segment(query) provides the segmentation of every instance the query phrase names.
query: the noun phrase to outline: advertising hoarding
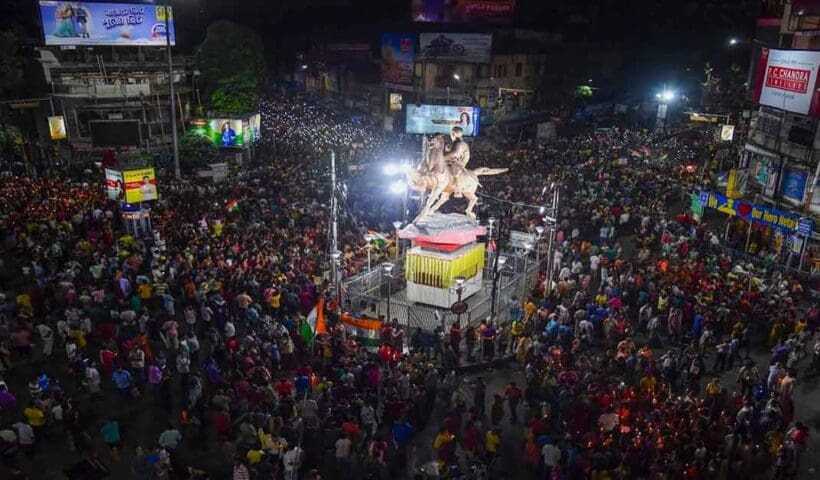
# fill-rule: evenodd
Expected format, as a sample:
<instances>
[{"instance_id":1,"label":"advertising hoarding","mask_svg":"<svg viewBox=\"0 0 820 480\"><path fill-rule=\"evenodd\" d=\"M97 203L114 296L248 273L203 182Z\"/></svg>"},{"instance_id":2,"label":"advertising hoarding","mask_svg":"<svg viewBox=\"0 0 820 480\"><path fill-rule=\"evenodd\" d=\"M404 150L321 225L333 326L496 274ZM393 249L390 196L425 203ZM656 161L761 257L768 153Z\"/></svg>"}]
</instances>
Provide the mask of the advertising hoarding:
<instances>
[{"instance_id":1,"label":"advertising hoarding","mask_svg":"<svg viewBox=\"0 0 820 480\"><path fill-rule=\"evenodd\" d=\"M124 185L122 172L117 170L105 168L105 182L107 195L109 199L119 201L124 199Z\"/></svg>"},{"instance_id":2,"label":"advertising hoarding","mask_svg":"<svg viewBox=\"0 0 820 480\"><path fill-rule=\"evenodd\" d=\"M382 75L382 80L384 84L396 88L406 90L412 90L414 75L414 69L416 38L415 34L387 34L382 34L381 43Z\"/></svg>"},{"instance_id":3,"label":"advertising hoarding","mask_svg":"<svg viewBox=\"0 0 820 480\"><path fill-rule=\"evenodd\" d=\"M818 68L820 64L820 51L762 49L761 62L765 61L765 67L759 76L759 82L755 89L757 99L760 104L800 114L818 116L820 112L816 94L817 90Z\"/></svg>"},{"instance_id":4,"label":"advertising hoarding","mask_svg":"<svg viewBox=\"0 0 820 480\"><path fill-rule=\"evenodd\" d=\"M158 198L157 192L155 172L153 168L148 167L134 170L123 171L122 174L125 193L124 197L127 203L136 203L155 200Z\"/></svg>"},{"instance_id":5,"label":"advertising hoarding","mask_svg":"<svg viewBox=\"0 0 820 480\"><path fill-rule=\"evenodd\" d=\"M239 148L248 146L261 138L261 114L255 114L249 117L236 119L223 118L209 119L195 119L191 121L191 126L188 131L210 139L213 144L218 147L231 148Z\"/></svg>"},{"instance_id":6,"label":"advertising hoarding","mask_svg":"<svg viewBox=\"0 0 820 480\"><path fill-rule=\"evenodd\" d=\"M67 138L66 128L64 118L63 116L48 116L48 122L50 137L53 140L61 140Z\"/></svg>"},{"instance_id":7,"label":"advertising hoarding","mask_svg":"<svg viewBox=\"0 0 820 480\"><path fill-rule=\"evenodd\" d=\"M492 49L492 34L451 33L421 33L420 38L419 56L421 61L430 62L457 63L489 63Z\"/></svg>"},{"instance_id":8,"label":"advertising hoarding","mask_svg":"<svg viewBox=\"0 0 820 480\"><path fill-rule=\"evenodd\" d=\"M808 178L808 173L807 171L790 168L784 168L781 186L781 194L785 197L794 201L802 202Z\"/></svg>"},{"instance_id":9,"label":"advertising hoarding","mask_svg":"<svg viewBox=\"0 0 820 480\"><path fill-rule=\"evenodd\" d=\"M732 142L734 135L734 125L720 125L720 140L724 142Z\"/></svg>"},{"instance_id":10,"label":"advertising hoarding","mask_svg":"<svg viewBox=\"0 0 820 480\"><path fill-rule=\"evenodd\" d=\"M261 139L261 114L258 113L251 116L249 120L250 130L250 136L251 142L255 142Z\"/></svg>"},{"instance_id":11,"label":"advertising hoarding","mask_svg":"<svg viewBox=\"0 0 820 480\"><path fill-rule=\"evenodd\" d=\"M751 204L739 199L731 199L721 194L705 191L699 192L699 199L702 206L708 208L712 208L728 215L740 217L747 221L751 221L790 232L795 231L799 226L800 217L794 214L776 209L763 205L755 204Z\"/></svg>"},{"instance_id":12,"label":"advertising hoarding","mask_svg":"<svg viewBox=\"0 0 820 480\"><path fill-rule=\"evenodd\" d=\"M417 134L449 134L454 126L458 126L462 128L464 136L478 136L480 129L480 108L476 106L416 105L409 105L406 110L406 133Z\"/></svg>"},{"instance_id":13,"label":"advertising hoarding","mask_svg":"<svg viewBox=\"0 0 820 480\"><path fill-rule=\"evenodd\" d=\"M109 45L132 46L166 46L165 6L145 3L109 3L52 1L40 0L39 5L42 22L45 45ZM168 22L170 33L170 44L175 45L173 9L170 8Z\"/></svg>"},{"instance_id":14,"label":"advertising hoarding","mask_svg":"<svg viewBox=\"0 0 820 480\"><path fill-rule=\"evenodd\" d=\"M391 111L398 111L402 110L402 103L403 99L402 94L396 93L389 93L389 107Z\"/></svg>"},{"instance_id":15,"label":"advertising hoarding","mask_svg":"<svg viewBox=\"0 0 820 480\"><path fill-rule=\"evenodd\" d=\"M413 22L458 23L508 23L512 21L516 6L516 0L411 0L411 14Z\"/></svg>"}]
</instances>

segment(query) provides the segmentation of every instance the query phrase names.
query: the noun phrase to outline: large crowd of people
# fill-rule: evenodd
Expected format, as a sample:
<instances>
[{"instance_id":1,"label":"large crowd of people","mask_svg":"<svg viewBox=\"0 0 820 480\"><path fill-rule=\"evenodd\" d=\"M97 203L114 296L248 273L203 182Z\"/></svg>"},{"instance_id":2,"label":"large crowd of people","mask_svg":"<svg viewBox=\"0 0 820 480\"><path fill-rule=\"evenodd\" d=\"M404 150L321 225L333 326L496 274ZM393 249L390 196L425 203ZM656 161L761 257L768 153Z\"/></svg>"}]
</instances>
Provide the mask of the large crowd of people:
<instances>
[{"instance_id":1,"label":"large crowd of people","mask_svg":"<svg viewBox=\"0 0 820 480\"><path fill-rule=\"evenodd\" d=\"M423 333L385 317L375 347L360 345L338 320L341 308L331 288L328 243L330 185L326 173L311 167L331 150L357 144L364 154L349 153L349 163L392 155L408 155L407 138L393 139L308 100L274 96L261 102L264 141L255 161L217 185L160 176L160 200L150 207L154 235L135 237L125 233L116 202L107 199L100 174L31 179L12 175L0 179L2 256L0 298L0 446L5 478L39 478L47 458L73 478L93 478L100 470L138 478L320 479L356 474L376 478L412 476L563 479L652 478L724 479L732 475L794 477L809 439L792 399L801 358L813 349L817 316L795 280L781 277L759 281L725 254L719 234L685 214L686 186L707 144L618 129L556 140L544 147L499 141L473 148L473 166L508 166L511 173L483 182L481 210L503 213L508 228L533 232L544 223L545 186L558 185L562 194L553 252L526 293L495 319ZM344 276L363 271L368 248L373 264L396 253L389 243L368 246L363 236L368 230L388 231L397 211L373 185L372 168L346 171L345 212L339 235ZM496 390L492 371L466 381L455 366L513 356L521 377ZM514 473L506 470L502 442L519 442ZM772 351L767 366L754 359L761 346ZM431 442L417 448L431 430Z\"/></svg>"}]
</instances>

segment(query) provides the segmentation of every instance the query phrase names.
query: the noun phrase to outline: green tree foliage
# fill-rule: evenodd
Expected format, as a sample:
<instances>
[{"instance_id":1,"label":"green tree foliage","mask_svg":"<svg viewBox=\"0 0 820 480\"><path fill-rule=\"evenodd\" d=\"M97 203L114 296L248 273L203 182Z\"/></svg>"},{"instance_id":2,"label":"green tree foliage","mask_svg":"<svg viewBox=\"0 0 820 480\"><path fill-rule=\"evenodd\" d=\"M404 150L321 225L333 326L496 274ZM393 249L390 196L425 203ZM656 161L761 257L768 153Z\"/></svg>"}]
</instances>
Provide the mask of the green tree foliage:
<instances>
[{"instance_id":1,"label":"green tree foliage","mask_svg":"<svg viewBox=\"0 0 820 480\"><path fill-rule=\"evenodd\" d=\"M4 52L0 57L0 98L9 98L19 93L24 88L23 65L23 56L20 47L21 41L18 35L14 31L0 31L0 52Z\"/></svg>"},{"instance_id":2,"label":"green tree foliage","mask_svg":"<svg viewBox=\"0 0 820 480\"><path fill-rule=\"evenodd\" d=\"M246 78L237 76L221 82L217 89L211 95L211 103L214 109L222 114L231 115L236 115L256 111L259 99L256 84L251 82Z\"/></svg>"},{"instance_id":3,"label":"green tree foliage","mask_svg":"<svg viewBox=\"0 0 820 480\"><path fill-rule=\"evenodd\" d=\"M237 87L232 84L239 84L242 91L249 90L256 91L260 77L265 69L265 61L264 50L261 38L251 29L246 26L227 21L218 21L208 27L205 40L199 47L196 54L197 65L202 75L206 93L211 94L225 86L231 84L230 93L235 94Z\"/></svg>"},{"instance_id":4,"label":"green tree foliage","mask_svg":"<svg viewBox=\"0 0 820 480\"><path fill-rule=\"evenodd\" d=\"M195 168L204 166L215 161L218 154L218 150L209 139L195 133L187 132L180 138L179 149L180 163L185 168Z\"/></svg>"}]
</instances>

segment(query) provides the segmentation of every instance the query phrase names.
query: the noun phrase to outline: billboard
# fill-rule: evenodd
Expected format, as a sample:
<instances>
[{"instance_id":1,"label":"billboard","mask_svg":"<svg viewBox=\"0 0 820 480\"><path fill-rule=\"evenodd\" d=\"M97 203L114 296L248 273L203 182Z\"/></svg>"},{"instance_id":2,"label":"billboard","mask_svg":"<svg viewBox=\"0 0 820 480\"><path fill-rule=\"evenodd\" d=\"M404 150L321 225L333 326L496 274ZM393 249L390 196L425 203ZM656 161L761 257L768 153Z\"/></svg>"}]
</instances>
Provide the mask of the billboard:
<instances>
[{"instance_id":1,"label":"billboard","mask_svg":"<svg viewBox=\"0 0 820 480\"><path fill-rule=\"evenodd\" d=\"M251 142L255 142L261 139L261 114L258 113L251 116L249 120L250 130L250 138Z\"/></svg>"},{"instance_id":2,"label":"billboard","mask_svg":"<svg viewBox=\"0 0 820 480\"><path fill-rule=\"evenodd\" d=\"M67 138L66 128L64 118L63 116L48 116L48 122L50 137L53 140L61 140Z\"/></svg>"},{"instance_id":3,"label":"billboard","mask_svg":"<svg viewBox=\"0 0 820 480\"><path fill-rule=\"evenodd\" d=\"M384 84L395 88L407 90L412 90L414 75L414 69L416 38L415 34L383 34L381 40L382 80Z\"/></svg>"},{"instance_id":4,"label":"billboard","mask_svg":"<svg viewBox=\"0 0 820 480\"><path fill-rule=\"evenodd\" d=\"M109 3L52 1L40 0L39 5L42 22L45 45L90 45L151 46L166 46L165 6L143 3ZM175 45L173 13L170 8L168 22L170 33L170 44Z\"/></svg>"},{"instance_id":5,"label":"billboard","mask_svg":"<svg viewBox=\"0 0 820 480\"><path fill-rule=\"evenodd\" d=\"M516 0L412 0L411 7L412 20L416 22L459 23L511 23L516 7Z\"/></svg>"},{"instance_id":6,"label":"billboard","mask_svg":"<svg viewBox=\"0 0 820 480\"><path fill-rule=\"evenodd\" d=\"M416 105L408 105L406 112L406 133L417 134L449 134L454 126L458 126L462 128L464 136L478 136L480 129L480 108L476 106Z\"/></svg>"},{"instance_id":7,"label":"billboard","mask_svg":"<svg viewBox=\"0 0 820 480\"><path fill-rule=\"evenodd\" d=\"M820 109L816 96L818 75L818 68L820 64L820 51L783 50L763 49L761 56L761 65L765 60L765 66L760 75L755 90L757 99L760 104L800 114L818 116Z\"/></svg>"},{"instance_id":8,"label":"billboard","mask_svg":"<svg viewBox=\"0 0 820 480\"><path fill-rule=\"evenodd\" d=\"M126 203L136 203L158 199L157 191L155 173L153 168L148 167L134 170L130 170L122 172L125 195L124 195Z\"/></svg>"},{"instance_id":9,"label":"billboard","mask_svg":"<svg viewBox=\"0 0 820 480\"><path fill-rule=\"evenodd\" d=\"M492 49L492 34L446 33L421 33L419 52L421 61L430 62L459 63L489 63Z\"/></svg>"},{"instance_id":10,"label":"billboard","mask_svg":"<svg viewBox=\"0 0 820 480\"><path fill-rule=\"evenodd\" d=\"M255 114L251 116L243 119L230 119L226 118L208 119L196 119L191 121L191 125L190 132L209 138L214 145L218 147L231 148L239 148L248 146L261 138L261 118L260 114Z\"/></svg>"},{"instance_id":11,"label":"billboard","mask_svg":"<svg viewBox=\"0 0 820 480\"><path fill-rule=\"evenodd\" d=\"M402 108L402 103L403 99L402 94L398 93L389 93L389 107L390 111L400 111Z\"/></svg>"},{"instance_id":12,"label":"billboard","mask_svg":"<svg viewBox=\"0 0 820 480\"><path fill-rule=\"evenodd\" d=\"M783 169L783 174L781 186L781 194L788 199L798 202L802 202L808 178L808 172L804 170L800 170L789 167Z\"/></svg>"},{"instance_id":13,"label":"billboard","mask_svg":"<svg viewBox=\"0 0 820 480\"><path fill-rule=\"evenodd\" d=\"M105 168L105 182L107 195L109 199L119 201L124 200L124 192L125 192L122 172L117 170Z\"/></svg>"},{"instance_id":14,"label":"billboard","mask_svg":"<svg viewBox=\"0 0 820 480\"><path fill-rule=\"evenodd\" d=\"M141 143L140 120L91 120L89 124L92 142L93 146L139 146Z\"/></svg>"}]
</instances>

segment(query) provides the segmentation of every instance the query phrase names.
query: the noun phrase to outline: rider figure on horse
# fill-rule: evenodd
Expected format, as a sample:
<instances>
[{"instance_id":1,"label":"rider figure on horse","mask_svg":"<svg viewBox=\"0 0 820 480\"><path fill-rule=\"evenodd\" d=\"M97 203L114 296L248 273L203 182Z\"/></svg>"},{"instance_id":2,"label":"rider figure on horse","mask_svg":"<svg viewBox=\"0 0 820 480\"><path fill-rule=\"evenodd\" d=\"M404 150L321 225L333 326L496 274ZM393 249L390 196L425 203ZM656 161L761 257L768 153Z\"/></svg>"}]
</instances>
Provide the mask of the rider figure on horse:
<instances>
[{"instance_id":1,"label":"rider figure on horse","mask_svg":"<svg viewBox=\"0 0 820 480\"><path fill-rule=\"evenodd\" d=\"M469 146L463 139L463 128L456 126L451 129L450 136L452 143L445 151L444 158L451 172L452 178L457 178L465 172L468 163L470 159L470 150ZM462 195L456 194L457 199Z\"/></svg>"}]
</instances>

